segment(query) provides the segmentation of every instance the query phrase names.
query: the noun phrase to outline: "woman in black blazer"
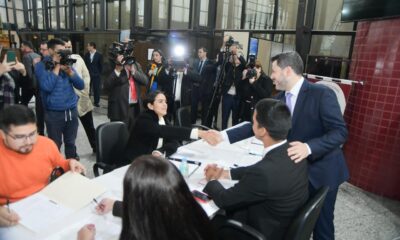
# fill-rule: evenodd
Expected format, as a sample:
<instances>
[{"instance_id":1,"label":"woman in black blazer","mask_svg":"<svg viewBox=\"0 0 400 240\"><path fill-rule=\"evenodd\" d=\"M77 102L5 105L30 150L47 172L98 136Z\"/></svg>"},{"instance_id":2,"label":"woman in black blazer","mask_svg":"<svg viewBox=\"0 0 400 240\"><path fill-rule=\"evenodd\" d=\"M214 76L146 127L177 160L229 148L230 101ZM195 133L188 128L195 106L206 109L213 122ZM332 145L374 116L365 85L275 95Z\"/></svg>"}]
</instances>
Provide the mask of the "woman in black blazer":
<instances>
[{"instance_id":1,"label":"woman in black blazer","mask_svg":"<svg viewBox=\"0 0 400 240\"><path fill-rule=\"evenodd\" d=\"M239 122L248 121L252 121L252 117L254 108L258 101L264 98L271 98L274 89L272 81L264 72L262 68L260 60L256 60L254 68L253 68L256 72L256 76L249 78L247 68L243 72L243 79L240 81L238 91L240 97L239 118Z\"/></svg>"},{"instance_id":2,"label":"woman in black blazer","mask_svg":"<svg viewBox=\"0 0 400 240\"><path fill-rule=\"evenodd\" d=\"M145 111L139 115L134 126L130 132L130 136L124 154L126 163L130 163L132 160L141 155L148 154L162 155L163 154L170 155L175 152L180 145L178 141L202 138L211 144L215 144L218 142L214 139L220 136L213 131L206 131L182 127L173 126L164 118L167 113L167 100L165 94L157 89L156 91L149 93L143 101Z\"/></svg>"}]
</instances>

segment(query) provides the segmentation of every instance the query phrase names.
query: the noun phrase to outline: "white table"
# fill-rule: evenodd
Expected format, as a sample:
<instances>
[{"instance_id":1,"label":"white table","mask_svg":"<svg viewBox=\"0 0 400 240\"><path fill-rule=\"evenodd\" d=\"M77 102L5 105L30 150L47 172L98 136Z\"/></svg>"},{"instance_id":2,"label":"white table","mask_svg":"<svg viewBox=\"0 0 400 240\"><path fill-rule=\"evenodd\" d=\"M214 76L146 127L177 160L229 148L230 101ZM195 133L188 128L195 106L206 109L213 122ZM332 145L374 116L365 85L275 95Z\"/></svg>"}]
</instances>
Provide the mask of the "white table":
<instances>
[{"instance_id":1,"label":"white table","mask_svg":"<svg viewBox=\"0 0 400 240\"><path fill-rule=\"evenodd\" d=\"M202 140L197 141L181 147L177 150L179 151L170 157L180 158L185 157L189 160L194 160L203 163L187 180L188 185L191 190L195 189L200 191L205 187L204 168L208 163L216 163L227 168L232 167L251 165L260 160L263 148L260 144L251 139L247 139L231 145L226 143L222 143L214 147L207 144ZM76 239L78 230L84 225L88 223L95 223L97 232L96 236L96 240L107 239L118 239L121 228L121 219L114 216L110 213L104 216L97 215L94 210L95 204L91 203L84 208L78 211L66 218L56 222L43 232L39 233L35 233L26 228L21 225L7 228L0 228L0 239L3 240L34 240L38 239L57 240L64 240ZM96 178L92 180L99 183L109 190L97 199L107 197L122 200L122 182L128 165ZM219 208L211 201L207 203L200 204L209 216L213 216ZM221 181L227 187L234 185L234 181Z\"/></svg>"}]
</instances>

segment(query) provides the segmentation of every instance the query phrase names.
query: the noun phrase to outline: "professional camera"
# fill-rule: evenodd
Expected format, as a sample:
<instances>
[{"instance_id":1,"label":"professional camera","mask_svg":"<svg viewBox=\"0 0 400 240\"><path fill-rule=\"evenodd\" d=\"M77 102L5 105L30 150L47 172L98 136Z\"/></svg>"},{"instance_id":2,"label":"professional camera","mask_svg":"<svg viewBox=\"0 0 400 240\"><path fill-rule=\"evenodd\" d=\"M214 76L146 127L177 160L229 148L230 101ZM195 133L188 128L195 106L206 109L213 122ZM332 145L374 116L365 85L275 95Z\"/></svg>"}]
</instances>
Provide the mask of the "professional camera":
<instances>
[{"instance_id":1,"label":"professional camera","mask_svg":"<svg viewBox=\"0 0 400 240\"><path fill-rule=\"evenodd\" d=\"M50 60L44 62L45 68L47 71L52 70L54 69L57 64L70 66L70 67L78 60L71 58L72 52L68 49L63 49L65 50L60 50L56 53L60 55L60 60L61 61L57 62Z\"/></svg>"},{"instance_id":2,"label":"professional camera","mask_svg":"<svg viewBox=\"0 0 400 240\"><path fill-rule=\"evenodd\" d=\"M257 76L257 73L256 69L252 68L250 68L247 70L246 77L246 78L250 79Z\"/></svg>"},{"instance_id":3,"label":"professional camera","mask_svg":"<svg viewBox=\"0 0 400 240\"><path fill-rule=\"evenodd\" d=\"M235 42L233 37L231 36L228 37L230 38L226 41L225 46L228 47L232 46Z\"/></svg>"},{"instance_id":4,"label":"professional camera","mask_svg":"<svg viewBox=\"0 0 400 240\"><path fill-rule=\"evenodd\" d=\"M65 50L60 50L57 52L60 56L60 65L64 65L71 66L75 63L76 63L77 60L72 58L71 55L72 55L72 51L68 49L63 49Z\"/></svg>"},{"instance_id":5,"label":"professional camera","mask_svg":"<svg viewBox=\"0 0 400 240\"><path fill-rule=\"evenodd\" d=\"M136 61L134 55L133 57L134 47L134 40L130 40L126 42L113 42L111 46L109 48L109 56L110 60L116 64L120 65L124 65L128 64L130 65L135 63ZM121 62L117 62L116 60L118 55L122 55L123 57L122 61Z\"/></svg>"}]
</instances>

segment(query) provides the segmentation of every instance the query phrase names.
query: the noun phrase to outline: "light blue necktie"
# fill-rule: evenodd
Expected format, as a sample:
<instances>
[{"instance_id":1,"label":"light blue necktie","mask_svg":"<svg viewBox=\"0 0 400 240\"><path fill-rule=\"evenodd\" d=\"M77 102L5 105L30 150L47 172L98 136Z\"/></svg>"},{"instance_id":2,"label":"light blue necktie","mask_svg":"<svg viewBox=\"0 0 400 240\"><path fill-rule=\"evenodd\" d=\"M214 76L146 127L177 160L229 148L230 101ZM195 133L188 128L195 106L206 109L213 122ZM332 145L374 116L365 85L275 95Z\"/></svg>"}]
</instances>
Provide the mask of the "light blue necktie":
<instances>
[{"instance_id":1,"label":"light blue necktie","mask_svg":"<svg viewBox=\"0 0 400 240\"><path fill-rule=\"evenodd\" d=\"M291 100L291 97L294 95L289 92L286 92L285 94L286 100L286 104L290 111L290 112L292 116L293 110L292 104Z\"/></svg>"}]
</instances>

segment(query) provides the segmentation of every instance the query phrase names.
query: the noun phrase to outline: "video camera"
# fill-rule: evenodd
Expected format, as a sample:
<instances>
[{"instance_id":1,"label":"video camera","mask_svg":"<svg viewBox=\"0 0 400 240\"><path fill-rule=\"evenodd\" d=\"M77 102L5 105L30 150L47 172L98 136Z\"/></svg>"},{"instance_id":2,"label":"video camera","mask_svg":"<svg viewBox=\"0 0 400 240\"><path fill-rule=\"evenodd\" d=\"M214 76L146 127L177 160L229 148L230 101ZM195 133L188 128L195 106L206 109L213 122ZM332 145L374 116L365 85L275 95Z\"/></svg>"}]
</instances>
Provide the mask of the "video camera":
<instances>
[{"instance_id":1,"label":"video camera","mask_svg":"<svg viewBox=\"0 0 400 240\"><path fill-rule=\"evenodd\" d=\"M134 47L134 40L129 40L125 42L113 42L108 51L110 60L116 64L120 65L124 65L128 64L130 65L135 63L136 61L134 55L133 57ZM123 57L122 61L117 63L117 59L116 61L118 55L122 55Z\"/></svg>"},{"instance_id":2,"label":"video camera","mask_svg":"<svg viewBox=\"0 0 400 240\"><path fill-rule=\"evenodd\" d=\"M60 55L60 61L58 62L52 61L54 60L49 60L44 62L45 66L46 71L53 70L57 64L69 66L71 67L77 60L72 58L71 55L72 55L72 51L69 49L63 49L63 50L56 51L58 52L56 53Z\"/></svg>"},{"instance_id":3,"label":"video camera","mask_svg":"<svg viewBox=\"0 0 400 240\"><path fill-rule=\"evenodd\" d=\"M185 60L177 59L172 58L172 59L169 63L170 67L176 70L178 70L183 69L188 67L188 65L186 61Z\"/></svg>"}]
</instances>

